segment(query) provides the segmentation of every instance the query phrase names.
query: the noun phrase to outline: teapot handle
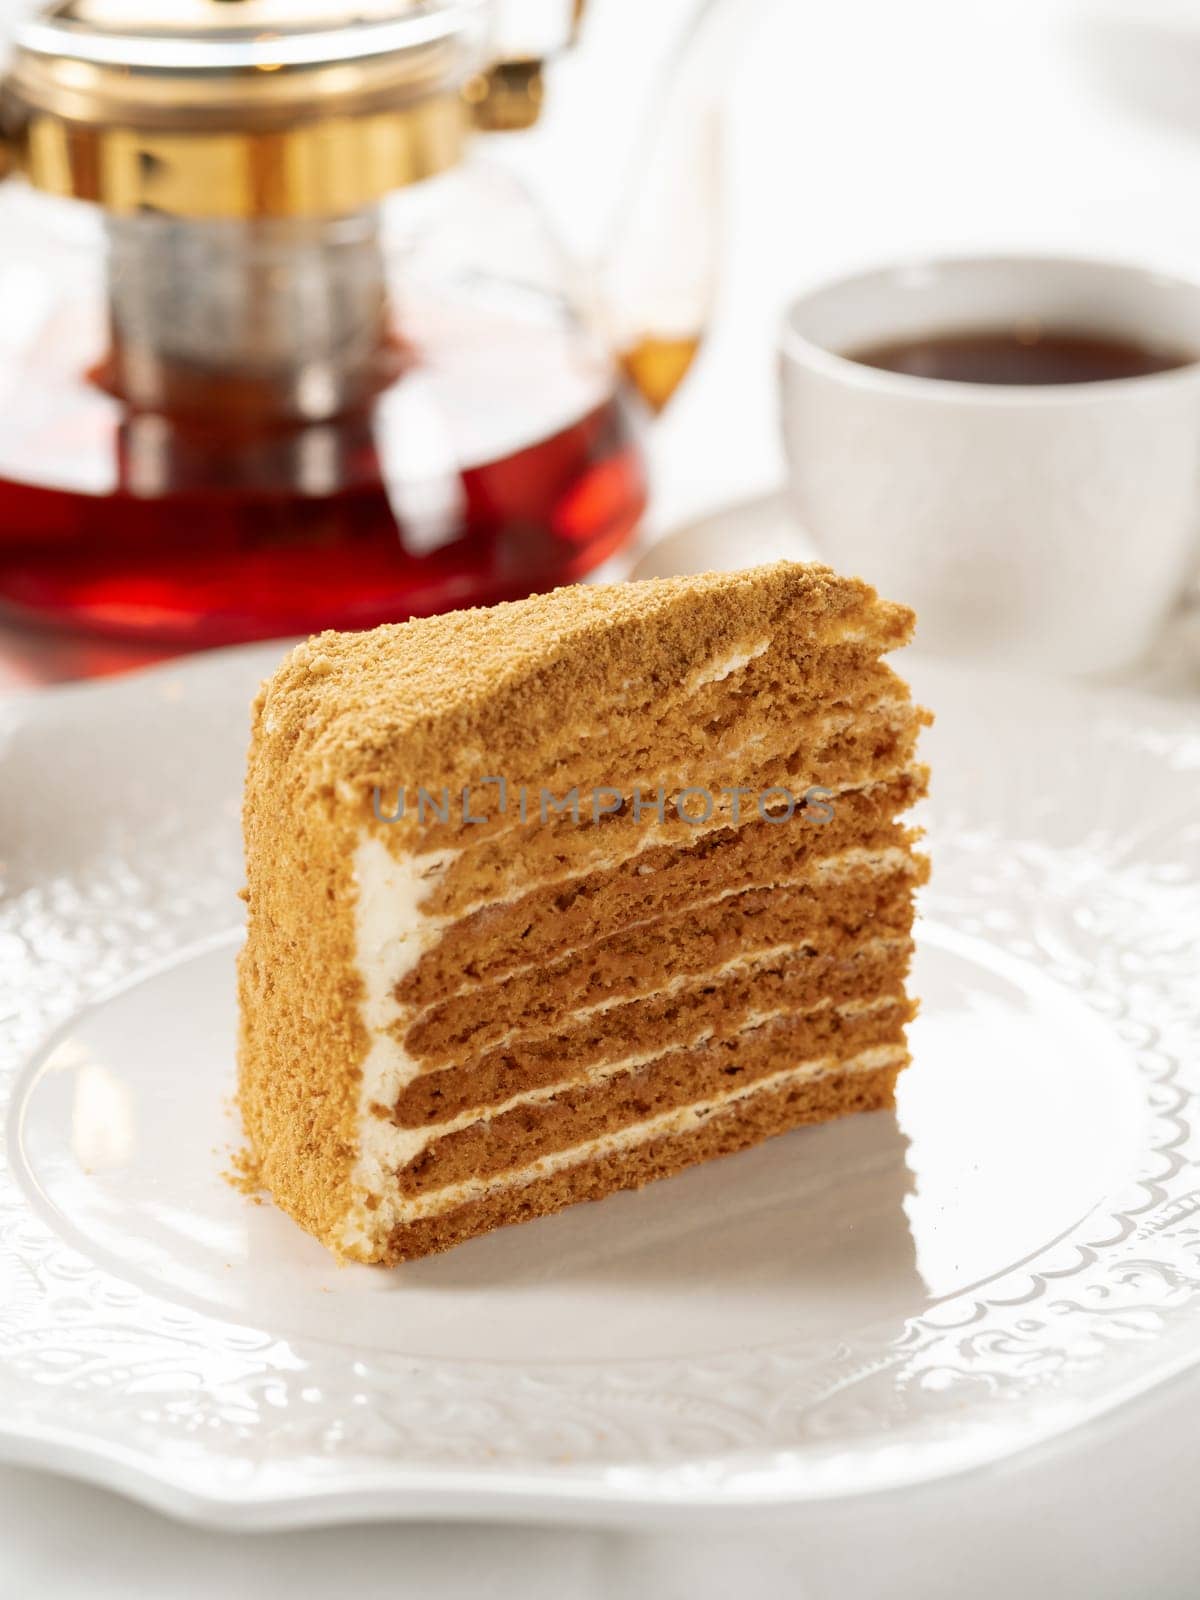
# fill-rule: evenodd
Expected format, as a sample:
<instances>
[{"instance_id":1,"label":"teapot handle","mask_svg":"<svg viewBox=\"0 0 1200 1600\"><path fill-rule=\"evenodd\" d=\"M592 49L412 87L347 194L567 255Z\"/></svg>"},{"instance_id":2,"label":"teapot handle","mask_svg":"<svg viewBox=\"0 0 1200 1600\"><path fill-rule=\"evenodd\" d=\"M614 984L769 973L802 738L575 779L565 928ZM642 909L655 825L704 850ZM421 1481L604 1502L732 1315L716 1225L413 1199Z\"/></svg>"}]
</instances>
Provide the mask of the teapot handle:
<instances>
[{"instance_id":1,"label":"teapot handle","mask_svg":"<svg viewBox=\"0 0 1200 1600\"><path fill-rule=\"evenodd\" d=\"M723 93L747 33L746 10L734 0L697 0L679 35L657 86L652 110L619 201L596 272L594 297L626 376L655 413L666 405L690 369L708 328L716 296L722 243L721 177ZM590 0L559 0L549 32L542 7L533 20L524 0L500 0L492 42L496 60L463 89L477 127L488 132L528 129L538 120L544 99L543 67L577 43Z\"/></svg>"},{"instance_id":2,"label":"teapot handle","mask_svg":"<svg viewBox=\"0 0 1200 1600\"><path fill-rule=\"evenodd\" d=\"M668 403L691 367L709 327L716 299L724 240L722 190L724 94L748 32L746 8L732 0L699 0L684 26L660 79L650 116L619 201L599 268L598 294L626 374L656 413Z\"/></svg>"},{"instance_id":3,"label":"teapot handle","mask_svg":"<svg viewBox=\"0 0 1200 1600\"><path fill-rule=\"evenodd\" d=\"M16 140L7 126L3 102L0 100L0 182L17 171L18 161L18 148Z\"/></svg>"}]
</instances>

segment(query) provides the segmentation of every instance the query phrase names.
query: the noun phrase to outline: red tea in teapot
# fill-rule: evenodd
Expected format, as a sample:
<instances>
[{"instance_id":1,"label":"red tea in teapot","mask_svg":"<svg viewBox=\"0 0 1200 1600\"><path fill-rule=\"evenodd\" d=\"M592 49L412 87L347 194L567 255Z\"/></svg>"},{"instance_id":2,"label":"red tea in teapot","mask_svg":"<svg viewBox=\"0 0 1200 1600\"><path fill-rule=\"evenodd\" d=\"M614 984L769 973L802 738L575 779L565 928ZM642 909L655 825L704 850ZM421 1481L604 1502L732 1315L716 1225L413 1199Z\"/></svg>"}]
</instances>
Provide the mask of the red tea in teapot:
<instances>
[{"instance_id":1,"label":"red tea in teapot","mask_svg":"<svg viewBox=\"0 0 1200 1600\"><path fill-rule=\"evenodd\" d=\"M0 435L0 612L11 618L185 648L376 623L521 596L576 580L625 543L646 505L646 483L632 417L608 359L538 308L510 313L472 297L421 297L408 290L404 337L390 336L366 386L345 407L311 422L280 413L281 368L268 362L204 373L195 351L154 367L138 342L144 302L107 338L107 354L85 366L84 353L106 343L102 329L86 339L67 313L28 364L22 396ZM297 366L296 386L335 379L315 362ZM153 388L141 404L129 394L153 366ZM76 358L72 369L57 357L59 346Z\"/></svg>"}]
</instances>

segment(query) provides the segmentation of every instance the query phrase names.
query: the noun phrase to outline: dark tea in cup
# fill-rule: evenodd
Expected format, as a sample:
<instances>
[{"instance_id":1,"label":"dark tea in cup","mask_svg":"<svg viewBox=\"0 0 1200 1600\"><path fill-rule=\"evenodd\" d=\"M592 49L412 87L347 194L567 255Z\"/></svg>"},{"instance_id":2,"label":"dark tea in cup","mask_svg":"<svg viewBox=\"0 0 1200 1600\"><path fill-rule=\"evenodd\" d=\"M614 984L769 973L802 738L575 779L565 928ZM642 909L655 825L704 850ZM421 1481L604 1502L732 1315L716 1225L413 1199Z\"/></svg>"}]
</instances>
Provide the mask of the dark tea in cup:
<instances>
[{"instance_id":1,"label":"dark tea in cup","mask_svg":"<svg viewBox=\"0 0 1200 1600\"><path fill-rule=\"evenodd\" d=\"M928 379L985 385L1036 386L1090 383L1141 377L1185 367L1196 358L1180 349L1163 349L1136 340L1097 333L1049 327L1033 320L1009 326L933 333L872 344L845 352L850 360L879 370Z\"/></svg>"}]
</instances>

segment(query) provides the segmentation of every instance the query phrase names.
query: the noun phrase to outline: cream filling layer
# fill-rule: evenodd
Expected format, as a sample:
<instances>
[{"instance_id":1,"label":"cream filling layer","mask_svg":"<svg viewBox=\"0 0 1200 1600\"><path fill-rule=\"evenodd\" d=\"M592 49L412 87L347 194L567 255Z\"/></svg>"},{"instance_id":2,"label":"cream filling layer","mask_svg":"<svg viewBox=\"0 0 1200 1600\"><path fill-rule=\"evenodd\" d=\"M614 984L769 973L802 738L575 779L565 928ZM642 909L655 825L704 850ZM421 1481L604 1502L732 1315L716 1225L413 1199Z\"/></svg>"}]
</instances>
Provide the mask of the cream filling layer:
<instances>
[{"instance_id":1,"label":"cream filling layer","mask_svg":"<svg viewBox=\"0 0 1200 1600\"><path fill-rule=\"evenodd\" d=\"M855 846L831 856L817 858L808 864L808 870L796 878L785 878L766 883L736 885L710 897L694 900L648 917L621 923L620 932L627 933L650 926L671 916L705 911L724 901L757 889L778 889L802 887L811 882L824 883L836 882L870 868L870 876L879 876L898 868L911 873L916 871L911 853L903 847L896 846L878 850ZM477 985L470 982L413 1011L406 1019L411 1023L434 1004L442 1005ZM484 982L505 980L546 965L539 961L506 968L495 978ZM568 960L602 940L607 934L554 956L554 964ZM436 942L443 929L459 919L426 919L434 933L425 948ZM411 968L407 968L392 981L397 984Z\"/></svg>"},{"instance_id":2,"label":"cream filling layer","mask_svg":"<svg viewBox=\"0 0 1200 1600\"><path fill-rule=\"evenodd\" d=\"M707 684L723 681L769 650L772 640L766 637L749 646L735 650L725 657L712 659L703 666L695 670L685 685L684 698Z\"/></svg>"},{"instance_id":3,"label":"cream filling layer","mask_svg":"<svg viewBox=\"0 0 1200 1600\"><path fill-rule=\"evenodd\" d=\"M343 1225L343 1248L352 1255L368 1252L379 1231L377 1216L366 1207L365 1200L386 1187L387 1173L367 1134L375 1118L370 1107L391 1091L394 1097L418 1068L391 1031L403 1013L395 998L394 988L441 936L441 923L424 915L420 907L453 854L396 857L377 835L364 829L356 850L354 863L357 966L364 988L360 1012L370 1041L361 1069L358 1102L359 1148L351 1175L352 1203Z\"/></svg>"},{"instance_id":4,"label":"cream filling layer","mask_svg":"<svg viewBox=\"0 0 1200 1600\"><path fill-rule=\"evenodd\" d=\"M569 1012L566 1019L572 1024L587 1020L624 1006L642 1002L650 998L665 999L691 989L722 981L739 972L749 972L782 959L805 947L803 939L780 944L761 946L733 957L728 961L702 971L682 972L663 985L633 993L622 991L587 1006L577 1007ZM886 949L908 944L906 937L895 935L867 939L848 953L846 959L865 954L876 954ZM516 1026L487 1043L486 1053L504 1049L529 1031L527 1027ZM542 1024L541 1034L560 1026L560 1018L555 1018L552 1024ZM567 961L573 958L572 953L555 960Z\"/></svg>"},{"instance_id":5,"label":"cream filling layer","mask_svg":"<svg viewBox=\"0 0 1200 1600\"><path fill-rule=\"evenodd\" d=\"M565 1169L666 1137L680 1137L698 1128L711 1117L753 1097L789 1085L816 1081L835 1072L865 1073L903 1061L907 1053L902 1045L875 1046L846 1061L826 1057L803 1062L748 1085L736 1087L717 1096L666 1112L627 1127L543 1157L526 1166L493 1177L464 1180L418 1197L401 1197L394 1188L380 1193L378 1206L370 1215L374 1240L381 1243L391 1229L446 1212L490 1194L520 1188ZM369 1245L371 1241L364 1236L360 1242Z\"/></svg>"},{"instance_id":6,"label":"cream filling layer","mask_svg":"<svg viewBox=\"0 0 1200 1600\"><path fill-rule=\"evenodd\" d=\"M609 1061L597 1063L576 1078L522 1091L495 1105L474 1107L445 1120L418 1128L399 1127L373 1110L373 1127L362 1127L360 1136L377 1150L384 1169L397 1170L415 1160L434 1142L482 1122L488 1122L522 1106L543 1104L572 1089L597 1085L650 1064L670 1054L696 1048L712 1038L713 1027L703 1027L687 1038L674 1040L665 1048L661 1045ZM847 1001L834 1008L838 1016L846 1018L889 1009L902 1003L896 996L886 995L871 999ZM739 1037L795 1012L792 1007L750 1013L736 1033ZM825 1000L803 1012L806 1017L831 1010L831 1001Z\"/></svg>"}]
</instances>

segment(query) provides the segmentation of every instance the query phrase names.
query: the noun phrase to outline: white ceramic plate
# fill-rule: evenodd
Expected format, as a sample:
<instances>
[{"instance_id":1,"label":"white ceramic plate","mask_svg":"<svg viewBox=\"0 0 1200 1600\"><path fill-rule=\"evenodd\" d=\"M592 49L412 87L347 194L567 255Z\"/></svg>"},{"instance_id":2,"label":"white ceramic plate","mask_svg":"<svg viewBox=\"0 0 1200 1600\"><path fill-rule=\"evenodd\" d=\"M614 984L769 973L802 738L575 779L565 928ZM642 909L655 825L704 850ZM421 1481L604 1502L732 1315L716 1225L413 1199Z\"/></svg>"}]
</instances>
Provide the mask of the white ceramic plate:
<instances>
[{"instance_id":1,"label":"white ceramic plate","mask_svg":"<svg viewBox=\"0 0 1200 1600\"><path fill-rule=\"evenodd\" d=\"M8 1456L87 1476L194 1519L241 1527L432 1515L629 1522L894 1487L981 1463L1080 1422L1193 1362L1200 1353L1200 982L1199 731L1166 703L974 677L907 662L940 721L927 742L937 779L927 818L937 873L925 901L915 985L925 1001L897 1111L801 1132L676 1180L496 1235L395 1272L341 1269L271 1206L251 1204L220 1177L238 1137L231 1114L240 778L250 695L280 648L230 652L102 686L60 691L3 706L0 819L8 879L0 926L7 1164L0 1176L0 1444Z\"/></svg>"}]
</instances>

